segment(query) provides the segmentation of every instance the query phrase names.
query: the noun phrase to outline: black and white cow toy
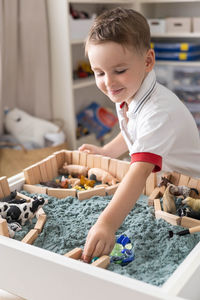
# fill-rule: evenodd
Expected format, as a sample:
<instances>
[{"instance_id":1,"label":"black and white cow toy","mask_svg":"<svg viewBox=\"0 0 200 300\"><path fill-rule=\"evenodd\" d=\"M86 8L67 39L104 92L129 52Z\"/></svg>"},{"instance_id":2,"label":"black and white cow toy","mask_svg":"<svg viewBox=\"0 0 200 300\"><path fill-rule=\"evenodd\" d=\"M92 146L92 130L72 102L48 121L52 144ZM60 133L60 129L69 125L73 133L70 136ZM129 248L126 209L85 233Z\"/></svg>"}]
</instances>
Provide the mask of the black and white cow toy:
<instances>
[{"instance_id":1,"label":"black and white cow toy","mask_svg":"<svg viewBox=\"0 0 200 300\"><path fill-rule=\"evenodd\" d=\"M4 202L0 202L0 215L7 220L8 223L17 222L21 225L24 225L28 220L31 224L33 218L34 218L38 210L46 204L49 201L40 196L34 196L32 201L19 204L10 203Z\"/></svg>"}]
</instances>

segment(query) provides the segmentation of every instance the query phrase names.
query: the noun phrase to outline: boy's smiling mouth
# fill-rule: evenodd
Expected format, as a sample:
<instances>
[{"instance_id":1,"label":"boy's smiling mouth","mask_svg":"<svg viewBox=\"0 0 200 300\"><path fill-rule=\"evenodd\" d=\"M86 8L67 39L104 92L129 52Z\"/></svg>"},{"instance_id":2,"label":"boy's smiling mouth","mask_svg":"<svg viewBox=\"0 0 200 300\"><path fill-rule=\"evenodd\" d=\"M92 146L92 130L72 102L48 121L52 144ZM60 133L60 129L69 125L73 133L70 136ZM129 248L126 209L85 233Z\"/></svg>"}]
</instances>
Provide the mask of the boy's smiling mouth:
<instances>
[{"instance_id":1,"label":"boy's smiling mouth","mask_svg":"<svg viewBox=\"0 0 200 300\"><path fill-rule=\"evenodd\" d=\"M115 89L107 91L109 92L109 94L113 95L117 95L118 94L123 90L125 89L123 88L118 88L120 89Z\"/></svg>"}]
</instances>

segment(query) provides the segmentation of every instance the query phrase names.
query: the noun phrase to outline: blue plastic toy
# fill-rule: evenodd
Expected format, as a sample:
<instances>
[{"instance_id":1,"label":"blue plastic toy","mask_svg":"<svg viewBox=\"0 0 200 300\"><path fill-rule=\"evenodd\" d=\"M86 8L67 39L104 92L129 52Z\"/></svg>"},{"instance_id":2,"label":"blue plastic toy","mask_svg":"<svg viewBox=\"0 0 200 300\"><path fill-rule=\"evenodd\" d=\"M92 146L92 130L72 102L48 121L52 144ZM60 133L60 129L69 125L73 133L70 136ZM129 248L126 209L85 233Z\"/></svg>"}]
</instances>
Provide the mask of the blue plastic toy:
<instances>
[{"instance_id":1,"label":"blue plastic toy","mask_svg":"<svg viewBox=\"0 0 200 300\"><path fill-rule=\"evenodd\" d=\"M111 264L113 262L122 266L124 266L133 261L134 259L134 254L132 248L133 248L130 239L125 235L121 235L117 240L113 249L111 253L110 254L110 260Z\"/></svg>"}]
</instances>

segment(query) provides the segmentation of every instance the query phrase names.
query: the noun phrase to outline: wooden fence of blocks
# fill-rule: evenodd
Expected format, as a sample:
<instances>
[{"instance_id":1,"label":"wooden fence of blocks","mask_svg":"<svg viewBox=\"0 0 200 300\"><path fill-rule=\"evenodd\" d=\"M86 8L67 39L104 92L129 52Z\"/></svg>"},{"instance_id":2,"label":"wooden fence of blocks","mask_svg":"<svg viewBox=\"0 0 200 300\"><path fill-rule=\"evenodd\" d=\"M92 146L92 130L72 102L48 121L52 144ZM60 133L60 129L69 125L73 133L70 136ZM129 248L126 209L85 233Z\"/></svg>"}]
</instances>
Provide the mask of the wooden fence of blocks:
<instances>
[{"instance_id":1,"label":"wooden fence of blocks","mask_svg":"<svg viewBox=\"0 0 200 300\"><path fill-rule=\"evenodd\" d=\"M94 196L105 196L106 194L106 189L103 187L99 187L101 188L90 189L92 190L81 191L77 192L77 196L80 201L83 200L90 198Z\"/></svg>"},{"instance_id":2,"label":"wooden fence of blocks","mask_svg":"<svg viewBox=\"0 0 200 300\"><path fill-rule=\"evenodd\" d=\"M49 188L47 189L47 193L50 197L51 196L59 198L64 198L69 196L76 197L76 193L77 193L76 189L67 189L53 188Z\"/></svg>"},{"instance_id":3,"label":"wooden fence of blocks","mask_svg":"<svg viewBox=\"0 0 200 300\"><path fill-rule=\"evenodd\" d=\"M93 168L94 166L94 155L90 154L87 154L87 167L89 168Z\"/></svg>"},{"instance_id":4,"label":"wooden fence of blocks","mask_svg":"<svg viewBox=\"0 0 200 300\"><path fill-rule=\"evenodd\" d=\"M156 219L160 219L161 218L163 219L172 225L181 225L181 217L174 215L160 210L156 210L158 211L155 211L155 215Z\"/></svg>"},{"instance_id":5,"label":"wooden fence of blocks","mask_svg":"<svg viewBox=\"0 0 200 300\"><path fill-rule=\"evenodd\" d=\"M72 164L72 152L74 151L64 150L64 162L67 162L67 164Z\"/></svg>"},{"instance_id":6,"label":"wooden fence of blocks","mask_svg":"<svg viewBox=\"0 0 200 300\"><path fill-rule=\"evenodd\" d=\"M130 162L124 161L120 161L119 159L117 166L116 177L121 181L124 177L128 171L130 166Z\"/></svg>"},{"instance_id":7,"label":"wooden fence of blocks","mask_svg":"<svg viewBox=\"0 0 200 300\"><path fill-rule=\"evenodd\" d=\"M6 219L3 219L1 216L0 219L0 235L2 235L8 237L9 237L8 225Z\"/></svg>"},{"instance_id":8,"label":"wooden fence of blocks","mask_svg":"<svg viewBox=\"0 0 200 300\"><path fill-rule=\"evenodd\" d=\"M39 215L36 223L34 227L34 229L35 229L39 232L37 233L41 233L41 232L43 228L47 218L46 214L42 214L40 215Z\"/></svg>"},{"instance_id":9,"label":"wooden fence of blocks","mask_svg":"<svg viewBox=\"0 0 200 300\"><path fill-rule=\"evenodd\" d=\"M148 177L146 183L146 187L145 194L148 196L150 196L153 191L155 188L157 184L157 178L155 173L151 173Z\"/></svg>"},{"instance_id":10,"label":"wooden fence of blocks","mask_svg":"<svg viewBox=\"0 0 200 300\"><path fill-rule=\"evenodd\" d=\"M1 194L0 197L1 198L8 196L10 193L10 189L8 183L7 178L8 177L4 176L0 178L0 188L1 186L0 191Z\"/></svg>"},{"instance_id":11,"label":"wooden fence of blocks","mask_svg":"<svg viewBox=\"0 0 200 300\"><path fill-rule=\"evenodd\" d=\"M107 195L113 195L117 189L119 185L120 184L114 184L116 185L109 186L105 188L106 194Z\"/></svg>"},{"instance_id":12,"label":"wooden fence of blocks","mask_svg":"<svg viewBox=\"0 0 200 300\"><path fill-rule=\"evenodd\" d=\"M190 178L190 179L187 186L191 188L197 188L198 183L198 179Z\"/></svg>"},{"instance_id":13,"label":"wooden fence of blocks","mask_svg":"<svg viewBox=\"0 0 200 300\"><path fill-rule=\"evenodd\" d=\"M190 177L185 175L181 174L180 177L178 184L178 185L183 186L187 186L190 179Z\"/></svg>"},{"instance_id":14,"label":"wooden fence of blocks","mask_svg":"<svg viewBox=\"0 0 200 300\"><path fill-rule=\"evenodd\" d=\"M162 210L161 206L160 199L154 199L154 210L157 211L161 211Z\"/></svg>"},{"instance_id":15,"label":"wooden fence of blocks","mask_svg":"<svg viewBox=\"0 0 200 300\"><path fill-rule=\"evenodd\" d=\"M94 155L93 158L93 167L96 168L101 168L101 155Z\"/></svg>"},{"instance_id":16,"label":"wooden fence of blocks","mask_svg":"<svg viewBox=\"0 0 200 300\"><path fill-rule=\"evenodd\" d=\"M22 242L29 244L31 244L35 241L38 236L38 230L36 229L31 229L21 241Z\"/></svg>"},{"instance_id":17,"label":"wooden fence of blocks","mask_svg":"<svg viewBox=\"0 0 200 300\"><path fill-rule=\"evenodd\" d=\"M53 153L56 157L58 169L60 169L63 165L65 161L65 150L60 150L62 151L58 151Z\"/></svg>"},{"instance_id":18,"label":"wooden fence of blocks","mask_svg":"<svg viewBox=\"0 0 200 300\"><path fill-rule=\"evenodd\" d=\"M193 227L198 226L200 225L200 220L195 219L188 217L185 216L181 218L181 224L179 224L183 227L189 228Z\"/></svg>"},{"instance_id":19,"label":"wooden fence of blocks","mask_svg":"<svg viewBox=\"0 0 200 300\"><path fill-rule=\"evenodd\" d=\"M91 264L91 265L102 268L106 269L110 263L110 257L106 255L103 255L103 256L99 258Z\"/></svg>"},{"instance_id":20,"label":"wooden fence of blocks","mask_svg":"<svg viewBox=\"0 0 200 300\"><path fill-rule=\"evenodd\" d=\"M53 173L52 165L51 162L51 158L48 157L42 161L42 164L44 164L46 169L48 181L53 179L54 178ZM38 181L37 183L39 183Z\"/></svg>"},{"instance_id":21,"label":"wooden fence of blocks","mask_svg":"<svg viewBox=\"0 0 200 300\"><path fill-rule=\"evenodd\" d=\"M45 187L34 185L24 184L23 187L24 190L32 194L33 193L43 194L47 194L47 187Z\"/></svg>"},{"instance_id":22,"label":"wooden fence of blocks","mask_svg":"<svg viewBox=\"0 0 200 300\"><path fill-rule=\"evenodd\" d=\"M171 175L171 180L174 185L179 185L180 175L182 175L176 172L172 172Z\"/></svg>"},{"instance_id":23,"label":"wooden fence of blocks","mask_svg":"<svg viewBox=\"0 0 200 300\"><path fill-rule=\"evenodd\" d=\"M109 168L110 158L106 156L102 156L101 159L101 167L100 168L108 172L109 170Z\"/></svg>"},{"instance_id":24,"label":"wooden fence of blocks","mask_svg":"<svg viewBox=\"0 0 200 300\"><path fill-rule=\"evenodd\" d=\"M42 181L44 182L48 181L48 176L46 166L44 163L40 163L39 166L41 174ZM26 183L28 183L27 180ZM25 178L26 180L26 175Z\"/></svg>"},{"instance_id":25,"label":"wooden fence of blocks","mask_svg":"<svg viewBox=\"0 0 200 300\"><path fill-rule=\"evenodd\" d=\"M115 177L117 177L117 173L118 161L117 159L110 159L109 168L108 172L110 173Z\"/></svg>"},{"instance_id":26,"label":"wooden fence of blocks","mask_svg":"<svg viewBox=\"0 0 200 300\"><path fill-rule=\"evenodd\" d=\"M87 153L85 152L80 152L80 165L85 166L87 166Z\"/></svg>"},{"instance_id":27,"label":"wooden fence of blocks","mask_svg":"<svg viewBox=\"0 0 200 300\"><path fill-rule=\"evenodd\" d=\"M39 208L39 209L36 214L36 217L39 218L39 216L45 214L44 210L42 209L44 208Z\"/></svg>"},{"instance_id":28,"label":"wooden fence of blocks","mask_svg":"<svg viewBox=\"0 0 200 300\"><path fill-rule=\"evenodd\" d=\"M197 187L196 187L200 195L200 180L198 180L198 182Z\"/></svg>"},{"instance_id":29,"label":"wooden fence of blocks","mask_svg":"<svg viewBox=\"0 0 200 300\"><path fill-rule=\"evenodd\" d=\"M80 152L78 151L73 151L72 154L72 164L79 165L80 163Z\"/></svg>"},{"instance_id":30,"label":"wooden fence of blocks","mask_svg":"<svg viewBox=\"0 0 200 300\"><path fill-rule=\"evenodd\" d=\"M29 202L33 200L31 197L25 195L18 192L17 193L17 194L16 198L19 199L23 199L27 201L25 202Z\"/></svg>"},{"instance_id":31,"label":"wooden fence of blocks","mask_svg":"<svg viewBox=\"0 0 200 300\"><path fill-rule=\"evenodd\" d=\"M76 248L70 251L63 255L66 257L78 260L81 258L83 250L81 249L83 248Z\"/></svg>"},{"instance_id":32,"label":"wooden fence of blocks","mask_svg":"<svg viewBox=\"0 0 200 300\"><path fill-rule=\"evenodd\" d=\"M163 195L161 191L161 188L160 187L156 187L152 192L149 197L148 200L148 205L152 206L153 204L154 206L154 199L159 198Z\"/></svg>"},{"instance_id":33,"label":"wooden fence of blocks","mask_svg":"<svg viewBox=\"0 0 200 300\"><path fill-rule=\"evenodd\" d=\"M53 177L54 178L58 176L58 166L57 162L56 157L55 155L51 155L49 156L52 169Z\"/></svg>"}]
</instances>

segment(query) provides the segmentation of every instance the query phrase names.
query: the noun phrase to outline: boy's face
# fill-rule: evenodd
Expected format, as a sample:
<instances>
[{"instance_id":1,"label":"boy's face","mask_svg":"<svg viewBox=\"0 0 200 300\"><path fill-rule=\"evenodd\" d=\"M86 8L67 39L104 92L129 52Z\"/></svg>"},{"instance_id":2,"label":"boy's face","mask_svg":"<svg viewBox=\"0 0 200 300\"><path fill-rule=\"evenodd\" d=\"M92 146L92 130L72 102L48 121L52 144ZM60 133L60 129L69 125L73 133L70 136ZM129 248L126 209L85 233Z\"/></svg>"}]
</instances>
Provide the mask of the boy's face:
<instances>
[{"instance_id":1,"label":"boy's face","mask_svg":"<svg viewBox=\"0 0 200 300\"><path fill-rule=\"evenodd\" d=\"M115 103L120 103L124 100L128 104L130 103L133 97L137 92L141 85L147 73L152 70L155 61L154 54L153 50L149 50L145 53L138 54L138 52L132 47L127 48L117 43L113 42L107 42L100 44L90 44L88 48L88 55L90 63L95 75L96 83L99 89L106 95Z\"/></svg>"}]
</instances>

